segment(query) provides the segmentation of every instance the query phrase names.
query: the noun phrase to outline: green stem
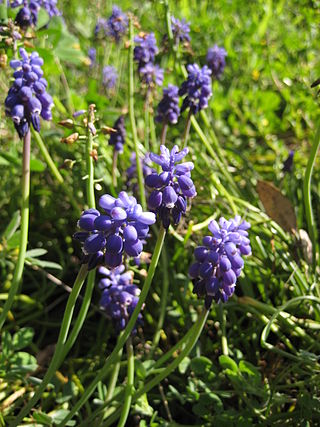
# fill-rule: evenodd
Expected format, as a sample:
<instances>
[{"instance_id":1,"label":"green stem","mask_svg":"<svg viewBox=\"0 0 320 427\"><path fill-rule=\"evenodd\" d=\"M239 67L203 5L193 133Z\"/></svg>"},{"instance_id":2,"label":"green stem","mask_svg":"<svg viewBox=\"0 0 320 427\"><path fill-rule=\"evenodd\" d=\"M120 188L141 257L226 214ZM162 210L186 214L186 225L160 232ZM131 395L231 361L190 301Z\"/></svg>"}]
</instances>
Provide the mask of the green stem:
<instances>
[{"instance_id":1,"label":"green stem","mask_svg":"<svg viewBox=\"0 0 320 427\"><path fill-rule=\"evenodd\" d=\"M161 145L165 145L166 141L166 136L168 127L168 123L165 121L163 124L163 126L161 132L161 136L160 143Z\"/></svg>"},{"instance_id":2,"label":"green stem","mask_svg":"<svg viewBox=\"0 0 320 427\"><path fill-rule=\"evenodd\" d=\"M86 318L87 313L90 306L92 293L94 288L95 282L95 270L91 270L88 275L86 288L85 293L81 307L75 323L71 332L65 344L59 360L59 364L62 364L65 358L73 346L76 340Z\"/></svg>"},{"instance_id":3,"label":"green stem","mask_svg":"<svg viewBox=\"0 0 320 427\"><path fill-rule=\"evenodd\" d=\"M39 149L49 168L51 173L56 180L62 188L65 193L68 197L71 204L75 211L75 215L80 216L81 212L75 199L72 193L67 186L64 181L63 177L60 173L54 162L43 141L39 133L32 129L32 133L35 140Z\"/></svg>"},{"instance_id":4,"label":"green stem","mask_svg":"<svg viewBox=\"0 0 320 427\"><path fill-rule=\"evenodd\" d=\"M190 108L188 114L188 115L184 131L182 141L182 149L186 147L187 145L189 135L190 131L191 122L192 116L192 112Z\"/></svg>"},{"instance_id":5,"label":"green stem","mask_svg":"<svg viewBox=\"0 0 320 427\"><path fill-rule=\"evenodd\" d=\"M83 405L90 397L94 391L99 381L102 381L111 366L117 358L119 352L124 345L131 333L136 323L139 314L148 294L152 281L159 259L167 230L161 227L157 240L148 273L137 304L135 309L131 316L129 321L121 336L120 335L116 345L103 366L99 371L94 380L89 384L84 393L77 403L73 407L67 417L58 426L63 427Z\"/></svg>"},{"instance_id":6,"label":"green stem","mask_svg":"<svg viewBox=\"0 0 320 427\"><path fill-rule=\"evenodd\" d=\"M85 279L87 275L87 265L85 264L81 266L69 297L62 322L58 340L54 354L47 371L40 385L28 403L20 412L15 419L8 427L14 427L21 423L23 419L35 405L42 396L43 393L60 365L61 353L63 352L71 322L76 300L80 292Z\"/></svg>"},{"instance_id":7,"label":"green stem","mask_svg":"<svg viewBox=\"0 0 320 427\"><path fill-rule=\"evenodd\" d=\"M19 248L19 254L11 286L8 294L8 298L3 308L0 318L0 329L1 329L6 319L8 313L14 301L14 299L18 291L19 285L22 278L23 272L28 239L29 213L30 182L30 161L31 139L30 129L25 136L23 142L23 150L22 173L21 188L22 192L21 213L20 241Z\"/></svg>"},{"instance_id":8,"label":"green stem","mask_svg":"<svg viewBox=\"0 0 320 427\"><path fill-rule=\"evenodd\" d=\"M189 338L184 348L176 359L172 362L157 375L133 395L132 400L134 402L161 382L165 378L169 376L179 365L184 358L189 354L196 343L201 333L206 321L209 311L206 309L204 309L197 321L194 328L192 328L192 333ZM120 410L117 410L107 421L103 426L108 426L116 421L120 414Z\"/></svg>"},{"instance_id":9,"label":"green stem","mask_svg":"<svg viewBox=\"0 0 320 427\"><path fill-rule=\"evenodd\" d=\"M305 174L303 187L305 211L306 215L307 222L308 232L311 238L313 246L313 262L314 270L317 262L316 256L317 248L317 227L315 223L312 209L311 190L311 181L313 169L317 154L320 144L320 122L319 122L316 133L315 138L311 150Z\"/></svg>"},{"instance_id":10,"label":"green stem","mask_svg":"<svg viewBox=\"0 0 320 427\"><path fill-rule=\"evenodd\" d=\"M87 195L87 201L90 208L95 208L95 204L94 183L94 169L92 153L93 147L93 136L90 130L89 125L87 128L86 155L86 159L87 177L86 183ZM94 123L91 117L91 112L89 110L88 117L88 122Z\"/></svg>"},{"instance_id":11,"label":"green stem","mask_svg":"<svg viewBox=\"0 0 320 427\"><path fill-rule=\"evenodd\" d=\"M112 183L115 189L117 186L117 166L118 152L115 148L113 152L112 165Z\"/></svg>"},{"instance_id":12,"label":"green stem","mask_svg":"<svg viewBox=\"0 0 320 427\"><path fill-rule=\"evenodd\" d=\"M125 393L124 402L119 422L117 427L125 427L130 410L131 403L132 399L134 384L134 355L132 341L131 337L129 337L126 343L127 355L127 383Z\"/></svg>"},{"instance_id":13,"label":"green stem","mask_svg":"<svg viewBox=\"0 0 320 427\"><path fill-rule=\"evenodd\" d=\"M146 207L146 199L144 185L144 181L142 167L140 160L139 148L139 144L136 125L134 111L134 63L133 59L134 43L134 35L133 22L131 17L129 23L129 35L130 39L129 58L129 79L128 83L129 105L129 113L132 132L132 136L134 144L134 148L136 156L137 174L141 205L145 211Z\"/></svg>"},{"instance_id":14,"label":"green stem","mask_svg":"<svg viewBox=\"0 0 320 427\"><path fill-rule=\"evenodd\" d=\"M167 305L167 301L169 285L168 266L168 262L166 252L165 246L161 256L162 265L163 271L163 284L161 296L160 314L153 340L151 349L150 354L150 358L152 358L155 351L158 346L165 317Z\"/></svg>"},{"instance_id":15,"label":"green stem","mask_svg":"<svg viewBox=\"0 0 320 427\"><path fill-rule=\"evenodd\" d=\"M218 312L221 330L221 341L222 351L223 355L224 355L228 356L229 354L228 344L226 334L226 316L224 311L223 306L220 302L218 305Z\"/></svg>"}]
</instances>

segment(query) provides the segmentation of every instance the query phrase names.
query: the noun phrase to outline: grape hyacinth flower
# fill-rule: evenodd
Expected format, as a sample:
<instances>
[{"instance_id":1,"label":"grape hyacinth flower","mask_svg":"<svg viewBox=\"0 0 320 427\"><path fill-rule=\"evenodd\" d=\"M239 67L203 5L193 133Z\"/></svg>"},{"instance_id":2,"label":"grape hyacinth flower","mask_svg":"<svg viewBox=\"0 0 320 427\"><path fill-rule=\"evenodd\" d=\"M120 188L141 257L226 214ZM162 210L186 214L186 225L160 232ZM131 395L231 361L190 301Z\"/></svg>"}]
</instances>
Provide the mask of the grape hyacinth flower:
<instances>
[{"instance_id":1,"label":"grape hyacinth flower","mask_svg":"<svg viewBox=\"0 0 320 427\"><path fill-rule=\"evenodd\" d=\"M291 149L287 158L283 163L283 167L282 170L283 172L287 172L291 173L293 168L293 164L294 156L295 152L292 150Z\"/></svg>"},{"instance_id":2,"label":"grape hyacinth flower","mask_svg":"<svg viewBox=\"0 0 320 427\"><path fill-rule=\"evenodd\" d=\"M102 82L104 87L108 90L114 89L116 85L118 77L117 71L115 67L111 66L106 66L103 68L102 75Z\"/></svg>"},{"instance_id":3,"label":"grape hyacinth flower","mask_svg":"<svg viewBox=\"0 0 320 427\"><path fill-rule=\"evenodd\" d=\"M169 84L168 87L163 89L163 97L160 102L157 108L157 113L156 120L159 122L174 124L176 124L180 113L179 102L179 91L178 87L171 84Z\"/></svg>"},{"instance_id":4,"label":"grape hyacinth flower","mask_svg":"<svg viewBox=\"0 0 320 427\"><path fill-rule=\"evenodd\" d=\"M175 43L182 42L190 42L190 34L189 36L190 30L190 24L185 21L187 20L184 19L180 20L172 16L171 19L171 23L172 31Z\"/></svg>"},{"instance_id":5,"label":"grape hyacinth flower","mask_svg":"<svg viewBox=\"0 0 320 427\"><path fill-rule=\"evenodd\" d=\"M186 95L181 108L181 113L189 107L191 112L195 114L208 106L208 101L212 95L211 86L211 70L205 65L202 69L196 64L189 64L187 67L188 75L187 80L183 82L179 90L179 95L182 96Z\"/></svg>"},{"instance_id":6,"label":"grape hyacinth flower","mask_svg":"<svg viewBox=\"0 0 320 427\"><path fill-rule=\"evenodd\" d=\"M152 63L147 63L147 64L140 68L139 71L140 77L142 82L146 85L148 89L154 88L156 85L161 86L163 85L164 71L159 66Z\"/></svg>"},{"instance_id":7,"label":"grape hyacinth flower","mask_svg":"<svg viewBox=\"0 0 320 427\"><path fill-rule=\"evenodd\" d=\"M213 47L208 49L207 55L206 57L207 63L212 72L213 77L217 78L218 80L221 76L224 70L226 65L226 61L225 59L227 55L226 49L218 47L216 44Z\"/></svg>"},{"instance_id":8,"label":"grape hyacinth flower","mask_svg":"<svg viewBox=\"0 0 320 427\"><path fill-rule=\"evenodd\" d=\"M95 65L96 61L96 48L92 47L90 48L89 48L88 52L88 56L90 60L90 66L91 68Z\"/></svg>"},{"instance_id":9,"label":"grape hyacinth flower","mask_svg":"<svg viewBox=\"0 0 320 427\"><path fill-rule=\"evenodd\" d=\"M118 6L113 6L111 15L106 22L105 27L106 34L117 42L119 42L124 34L125 34L128 28L128 19L127 17Z\"/></svg>"},{"instance_id":10,"label":"grape hyacinth flower","mask_svg":"<svg viewBox=\"0 0 320 427\"><path fill-rule=\"evenodd\" d=\"M17 15L15 21L22 29L26 29L30 26L36 26L38 19L38 15L40 8L43 8L48 14L51 19L54 16L60 16L61 14L57 7L57 0L16 0L9 2L10 8L16 8L22 6Z\"/></svg>"},{"instance_id":11,"label":"grape hyacinth flower","mask_svg":"<svg viewBox=\"0 0 320 427\"><path fill-rule=\"evenodd\" d=\"M139 70L145 65L149 63L153 63L155 59L156 54L158 53L158 49L154 33L138 33L140 34L133 39L136 45L134 49L134 59L138 62L138 66Z\"/></svg>"},{"instance_id":12,"label":"grape hyacinth flower","mask_svg":"<svg viewBox=\"0 0 320 427\"><path fill-rule=\"evenodd\" d=\"M126 133L124 122L124 116L120 116L115 122L113 126L113 128L117 131L110 134L109 144L113 146L114 146L115 151L122 153L123 151L123 147L125 143Z\"/></svg>"},{"instance_id":13,"label":"grape hyacinth flower","mask_svg":"<svg viewBox=\"0 0 320 427\"><path fill-rule=\"evenodd\" d=\"M189 274L193 281L194 287L193 292L200 297L205 297L205 304L207 309L209 309L213 299L217 302L225 302L233 295L237 279L241 273L244 263L242 256L251 254L251 248L247 230L251 227L250 223L242 220L240 216L237 216L229 221L222 217L220 218L219 223L215 221L211 221L208 227L213 236L206 235L203 239L203 245L196 248L194 254L197 261L189 268Z\"/></svg>"},{"instance_id":14,"label":"grape hyacinth flower","mask_svg":"<svg viewBox=\"0 0 320 427\"><path fill-rule=\"evenodd\" d=\"M46 92L47 82L43 77L43 72L41 68L43 64L43 59L39 56L37 52L32 52L29 57L25 49L20 48L19 52L22 60L15 59L10 62L10 66L15 70L13 74L15 80L12 85L5 100L5 106L6 114L11 117L13 121L20 138L24 137L27 133L30 127L30 122L38 133L40 130L40 116L45 120L52 120L51 110L53 106L53 101L51 96Z\"/></svg>"},{"instance_id":15,"label":"grape hyacinth flower","mask_svg":"<svg viewBox=\"0 0 320 427\"><path fill-rule=\"evenodd\" d=\"M110 195L106 194L100 197L99 205L105 212L101 214L97 209L88 209L83 212L78 222L78 226L82 231L75 233L74 238L78 239L83 244L84 262L88 263L88 269L94 268L99 264L104 264L110 268L115 268L122 264L124 255L131 257L137 257L141 254L143 247L143 240L147 237L149 230L149 226L155 223L156 219L154 213L150 212L143 212L141 205L137 203L136 199L125 192L121 191L118 198L115 198Z\"/></svg>"},{"instance_id":16,"label":"grape hyacinth flower","mask_svg":"<svg viewBox=\"0 0 320 427\"><path fill-rule=\"evenodd\" d=\"M192 198L196 196L196 190L191 177L191 171L194 167L193 162L185 162L178 164L188 153L188 148L185 148L179 152L179 148L176 144L171 151L163 145L160 146L161 156L150 152L150 159L157 164L161 166L163 172L159 174L154 172L146 177L145 182L149 188L154 189L151 193L148 200L148 205L151 210L157 213L165 229L169 227L171 220L176 226L181 218L182 214L185 214L187 205L187 198Z\"/></svg>"},{"instance_id":17,"label":"grape hyacinth flower","mask_svg":"<svg viewBox=\"0 0 320 427\"><path fill-rule=\"evenodd\" d=\"M125 272L124 264L120 266L112 270L102 267L101 266L98 271L106 277L100 280L99 287L103 290L100 302L100 308L104 310L109 318L113 321L116 331L119 332L125 328L138 302L141 291L137 286L133 284L133 274L129 271ZM136 333L137 324L142 324L142 316L140 312L137 321L132 333Z\"/></svg>"}]
</instances>

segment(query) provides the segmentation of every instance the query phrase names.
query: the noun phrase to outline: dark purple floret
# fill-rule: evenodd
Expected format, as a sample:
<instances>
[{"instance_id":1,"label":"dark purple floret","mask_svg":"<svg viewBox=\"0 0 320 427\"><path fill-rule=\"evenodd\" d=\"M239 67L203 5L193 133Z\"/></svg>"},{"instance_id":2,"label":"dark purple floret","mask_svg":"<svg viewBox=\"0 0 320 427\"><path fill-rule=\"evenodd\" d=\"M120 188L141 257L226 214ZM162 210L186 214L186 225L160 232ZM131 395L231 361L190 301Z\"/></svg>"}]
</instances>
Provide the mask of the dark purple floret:
<instances>
[{"instance_id":1,"label":"dark purple floret","mask_svg":"<svg viewBox=\"0 0 320 427\"><path fill-rule=\"evenodd\" d=\"M123 261L123 256L136 257L140 256L143 248L143 242L148 234L150 225L154 224L156 219L154 213L150 212L143 212L141 207L137 202L135 198L122 191L117 199L107 194L102 196L99 201L99 206L105 211L101 214L97 209L90 209L83 212L79 220L78 225L81 230L73 236L82 243L85 256L84 262L88 263L89 267L104 263L107 267L112 268L118 267Z\"/></svg>"},{"instance_id":2,"label":"dark purple floret","mask_svg":"<svg viewBox=\"0 0 320 427\"><path fill-rule=\"evenodd\" d=\"M92 48L89 48L88 52L88 56L90 60L90 67L93 67L95 65L96 61L96 49L94 47L90 47Z\"/></svg>"},{"instance_id":3,"label":"dark purple floret","mask_svg":"<svg viewBox=\"0 0 320 427\"><path fill-rule=\"evenodd\" d=\"M139 67L139 72L141 80L149 89L153 88L157 85L158 86L162 86L163 82L164 75L164 71L159 66L152 63L148 63L140 68Z\"/></svg>"},{"instance_id":4,"label":"dark purple floret","mask_svg":"<svg viewBox=\"0 0 320 427\"><path fill-rule=\"evenodd\" d=\"M107 90L111 90L111 89L115 88L117 82L118 76L116 68L112 66L105 66L103 69L102 73L103 75L102 82L104 86Z\"/></svg>"},{"instance_id":5,"label":"dark purple floret","mask_svg":"<svg viewBox=\"0 0 320 427\"><path fill-rule=\"evenodd\" d=\"M208 65L212 72L212 76L216 78L217 79L219 79L223 72L226 65L226 61L225 59L227 55L226 49L218 47L216 44L213 47L208 49L206 60Z\"/></svg>"},{"instance_id":6,"label":"dark purple floret","mask_svg":"<svg viewBox=\"0 0 320 427\"><path fill-rule=\"evenodd\" d=\"M169 84L167 88L163 89L163 97L158 106L156 119L158 122L162 122L174 124L177 123L180 112L179 103L179 91L178 87L173 85Z\"/></svg>"},{"instance_id":7,"label":"dark purple floret","mask_svg":"<svg viewBox=\"0 0 320 427\"><path fill-rule=\"evenodd\" d=\"M189 107L192 113L195 114L208 106L208 101L212 95L211 86L211 70L206 66L200 69L200 67L196 64L189 64L187 67L188 75L187 80L183 82L179 90L179 95L182 96L187 95L184 99L182 104L181 111L182 112Z\"/></svg>"},{"instance_id":8,"label":"dark purple floret","mask_svg":"<svg viewBox=\"0 0 320 427\"><path fill-rule=\"evenodd\" d=\"M5 106L6 114L11 117L13 121L20 138L24 137L28 131L31 123L36 131L40 132L40 116L45 120L52 120L51 110L53 106L53 101L51 96L46 92L47 82L43 77L43 72L41 68L43 64L43 59L39 56L37 52L32 52L29 57L25 49L20 48L19 52L22 60L15 59L10 62L10 66L15 70L14 74L15 80L12 85L5 100Z\"/></svg>"},{"instance_id":9,"label":"dark purple floret","mask_svg":"<svg viewBox=\"0 0 320 427\"><path fill-rule=\"evenodd\" d=\"M168 228L171 222L176 225L180 221L182 214L185 214L187 205L187 199L195 197L197 193L191 177L191 171L194 167L193 162L185 162L178 164L188 153L188 148L184 148L180 153L177 145L170 151L164 145L160 145L161 155L150 153L150 159L161 167L163 171L159 174L155 172L147 176L145 180L146 185L153 190L150 194L148 201L148 207L158 215L164 227Z\"/></svg>"},{"instance_id":10,"label":"dark purple floret","mask_svg":"<svg viewBox=\"0 0 320 427\"><path fill-rule=\"evenodd\" d=\"M242 256L251 254L251 248L247 230L250 228L250 224L242 219L239 215L234 218L228 221L225 218L221 217L218 224L215 220L211 221L208 227L212 235L203 237L203 245L196 248L194 254L196 261L189 269L189 275L193 279L194 287L193 292L200 297L205 297L205 306L209 309L213 299L217 302L225 302L233 295L237 279L241 273L244 263Z\"/></svg>"},{"instance_id":11,"label":"dark purple floret","mask_svg":"<svg viewBox=\"0 0 320 427\"><path fill-rule=\"evenodd\" d=\"M113 146L116 151L122 153L123 151L123 147L125 143L126 133L124 121L124 116L120 116L116 121L113 126L113 128L118 132L114 132L110 134L109 144Z\"/></svg>"},{"instance_id":12,"label":"dark purple floret","mask_svg":"<svg viewBox=\"0 0 320 427\"><path fill-rule=\"evenodd\" d=\"M40 8L45 9L51 19L54 16L60 16L61 14L57 7L57 0L16 0L14 1L8 2L11 8L23 7L19 11L14 21L24 30L30 26L36 26L38 19L38 15Z\"/></svg>"},{"instance_id":13,"label":"dark purple floret","mask_svg":"<svg viewBox=\"0 0 320 427\"><path fill-rule=\"evenodd\" d=\"M138 63L138 67L139 69L145 65L149 63L153 63L155 59L156 54L158 53L158 49L154 33L141 33L135 37L134 42L135 40L136 45L134 49L134 58Z\"/></svg>"},{"instance_id":14,"label":"dark purple floret","mask_svg":"<svg viewBox=\"0 0 320 427\"><path fill-rule=\"evenodd\" d=\"M184 19L180 20L172 16L171 19L171 23L173 36L176 43L179 42L190 42L190 34L189 36L190 30L190 24L185 21L187 20Z\"/></svg>"},{"instance_id":15,"label":"dark purple floret","mask_svg":"<svg viewBox=\"0 0 320 427\"><path fill-rule=\"evenodd\" d=\"M100 302L100 306L106 313L108 317L112 320L117 332L119 332L125 328L138 302L141 291L137 286L133 284L133 273L130 271L125 272L125 265L121 265L115 269L109 270L104 267L99 267L99 273L103 274L106 277L100 280L99 286L103 291ZM142 324L142 316L140 312L138 316L137 323L131 333L136 333L137 324Z\"/></svg>"},{"instance_id":16,"label":"dark purple floret","mask_svg":"<svg viewBox=\"0 0 320 427\"><path fill-rule=\"evenodd\" d=\"M117 42L119 42L123 35L127 32L128 26L128 19L127 17L118 6L113 6L111 15L107 21L106 24L106 32L108 36L112 38Z\"/></svg>"},{"instance_id":17,"label":"dark purple floret","mask_svg":"<svg viewBox=\"0 0 320 427\"><path fill-rule=\"evenodd\" d=\"M292 172L293 164L293 160L295 152L292 150L291 150L287 158L283 163L283 166L282 171L285 172Z\"/></svg>"}]
</instances>

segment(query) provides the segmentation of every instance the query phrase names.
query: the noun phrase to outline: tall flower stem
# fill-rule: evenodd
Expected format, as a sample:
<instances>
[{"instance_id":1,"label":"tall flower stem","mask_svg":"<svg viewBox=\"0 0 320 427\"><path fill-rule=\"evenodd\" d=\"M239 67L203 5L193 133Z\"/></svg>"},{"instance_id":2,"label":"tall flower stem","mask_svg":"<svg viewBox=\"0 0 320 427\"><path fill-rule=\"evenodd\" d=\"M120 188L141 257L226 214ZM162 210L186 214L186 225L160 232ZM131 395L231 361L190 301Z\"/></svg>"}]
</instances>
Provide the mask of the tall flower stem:
<instances>
[{"instance_id":1,"label":"tall flower stem","mask_svg":"<svg viewBox=\"0 0 320 427\"><path fill-rule=\"evenodd\" d=\"M206 321L209 311L204 309L199 317L185 346L177 358L172 362L157 375L136 392L132 397L132 402L134 402L161 382L165 378L169 376L179 365L182 361L191 351L198 340ZM120 410L116 410L110 417L104 425L104 427L110 426L117 420L120 415Z\"/></svg>"},{"instance_id":2,"label":"tall flower stem","mask_svg":"<svg viewBox=\"0 0 320 427\"><path fill-rule=\"evenodd\" d=\"M182 140L182 149L186 147L187 145L189 135L190 131L191 122L192 116L192 112L190 108L189 110L186 123Z\"/></svg>"},{"instance_id":3,"label":"tall flower stem","mask_svg":"<svg viewBox=\"0 0 320 427\"><path fill-rule=\"evenodd\" d=\"M131 337L129 337L126 343L127 355L127 383L125 393L124 402L119 422L117 427L125 427L130 410L131 403L132 399L134 383L134 355L132 341Z\"/></svg>"},{"instance_id":4,"label":"tall flower stem","mask_svg":"<svg viewBox=\"0 0 320 427\"><path fill-rule=\"evenodd\" d=\"M113 153L112 164L112 183L115 188L117 187L117 164L118 154L117 150L114 149Z\"/></svg>"},{"instance_id":5,"label":"tall flower stem","mask_svg":"<svg viewBox=\"0 0 320 427\"><path fill-rule=\"evenodd\" d=\"M168 263L165 246L161 256L162 267L163 269L163 283L161 295L160 309L160 313L156 329L154 336L150 353L150 358L152 358L155 351L158 345L160 338L162 328L164 323L167 305L167 301L169 285L168 268Z\"/></svg>"},{"instance_id":6,"label":"tall flower stem","mask_svg":"<svg viewBox=\"0 0 320 427\"><path fill-rule=\"evenodd\" d=\"M222 333L221 340L222 351L223 355L224 355L228 356L229 354L228 344L226 334L226 316L224 311L223 306L220 302L218 305L218 312L221 329L221 335Z\"/></svg>"},{"instance_id":7,"label":"tall flower stem","mask_svg":"<svg viewBox=\"0 0 320 427\"><path fill-rule=\"evenodd\" d=\"M311 150L305 174L304 181L303 189L305 210L307 222L308 232L311 238L313 246L313 265L315 270L317 261L316 257L317 249L317 225L315 224L312 207L311 192L311 181L314 165L319 148L320 144L320 121L317 128L315 138Z\"/></svg>"},{"instance_id":8,"label":"tall flower stem","mask_svg":"<svg viewBox=\"0 0 320 427\"><path fill-rule=\"evenodd\" d=\"M87 198L88 206L91 208L95 208L94 180L94 167L92 154L93 146L93 135L90 128L89 124L93 125L94 117L93 118L94 112L94 105L89 106L88 117L87 135L86 152L86 156L87 178L86 182Z\"/></svg>"},{"instance_id":9,"label":"tall flower stem","mask_svg":"<svg viewBox=\"0 0 320 427\"><path fill-rule=\"evenodd\" d=\"M47 164L52 175L61 187L67 196L75 212L75 215L80 216L81 212L77 203L72 193L69 189L65 182L63 177L60 173L54 162L41 137L40 134L32 129L32 133L38 147L41 153Z\"/></svg>"},{"instance_id":10,"label":"tall flower stem","mask_svg":"<svg viewBox=\"0 0 320 427\"><path fill-rule=\"evenodd\" d=\"M163 124L163 126L161 132L161 137L160 141L161 145L165 145L166 141L166 136L168 127L168 123L165 121Z\"/></svg>"},{"instance_id":11,"label":"tall flower stem","mask_svg":"<svg viewBox=\"0 0 320 427\"><path fill-rule=\"evenodd\" d=\"M21 211L21 228L19 250L18 260L16 265L13 278L6 302L2 310L0 318L0 329L1 329L6 319L8 313L11 308L15 297L18 291L20 281L21 281L23 273L25 257L27 247L28 237L29 215L30 178L30 161L31 139L30 129L25 136L23 142L22 178L21 185L22 194Z\"/></svg>"},{"instance_id":12,"label":"tall flower stem","mask_svg":"<svg viewBox=\"0 0 320 427\"><path fill-rule=\"evenodd\" d=\"M147 205L146 200L143 175L142 166L140 162L139 145L134 110L134 33L132 17L130 17L129 22L129 36L130 40L129 57L128 61L129 65L128 70L129 68L128 90L129 98L129 113L132 132L132 136L134 144L134 148L136 156L137 172L139 190L140 200L144 211Z\"/></svg>"},{"instance_id":13,"label":"tall flower stem","mask_svg":"<svg viewBox=\"0 0 320 427\"><path fill-rule=\"evenodd\" d=\"M150 265L138 302L134 310L126 327L123 332L119 337L118 341L112 352L107 359L105 363L91 383L86 388L85 392L79 400L73 407L67 417L58 425L61 427L65 425L90 397L94 391L98 383L104 379L112 364L114 364L118 356L119 352L123 347L131 333L136 323L139 314L148 294L156 268L158 264L166 233L165 229L161 226L158 236L156 244Z\"/></svg>"},{"instance_id":14,"label":"tall flower stem","mask_svg":"<svg viewBox=\"0 0 320 427\"><path fill-rule=\"evenodd\" d=\"M47 371L42 381L37 390L26 406L22 409L13 422L8 427L13 427L17 426L36 404L41 397L47 386L50 381L59 367L61 362L61 353L63 353L72 318L73 312L75 307L75 303L80 292L85 279L87 275L87 264L81 266L69 297L62 322L60 331L55 351Z\"/></svg>"}]
</instances>

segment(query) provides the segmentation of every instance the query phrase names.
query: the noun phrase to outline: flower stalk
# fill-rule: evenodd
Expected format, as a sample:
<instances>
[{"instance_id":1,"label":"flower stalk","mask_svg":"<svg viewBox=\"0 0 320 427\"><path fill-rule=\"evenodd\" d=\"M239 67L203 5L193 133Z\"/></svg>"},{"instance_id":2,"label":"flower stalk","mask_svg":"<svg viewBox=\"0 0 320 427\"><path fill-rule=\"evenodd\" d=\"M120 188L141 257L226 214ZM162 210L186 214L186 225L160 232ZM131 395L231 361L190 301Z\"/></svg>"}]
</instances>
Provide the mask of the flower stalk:
<instances>
[{"instance_id":1,"label":"flower stalk","mask_svg":"<svg viewBox=\"0 0 320 427\"><path fill-rule=\"evenodd\" d=\"M29 215L30 180L30 162L31 140L30 128L23 139L23 150L22 173L21 189L22 191L21 216L21 229L19 248L19 253L17 262L12 282L5 305L4 306L0 318L0 329L1 329L6 319L8 313L12 306L15 297L18 291L19 285L22 278L28 239Z\"/></svg>"},{"instance_id":2,"label":"flower stalk","mask_svg":"<svg viewBox=\"0 0 320 427\"><path fill-rule=\"evenodd\" d=\"M118 341L112 352L108 357L105 363L96 376L93 381L89 384L84 393L77 403L76 403L67 416L59 425L59 427L63 427L73 416L87 401L94 391L98 383L104 379L110 368L116 361L120 350L122 349L130 335L136 323L138 316L147 297L160 256L166 234L166 230L162 227L161 228L157 240L152 259L145 282L140 295L138 303L135 308L126 327L123 332L119 337Z\"/></svg>"}]
</instances>

